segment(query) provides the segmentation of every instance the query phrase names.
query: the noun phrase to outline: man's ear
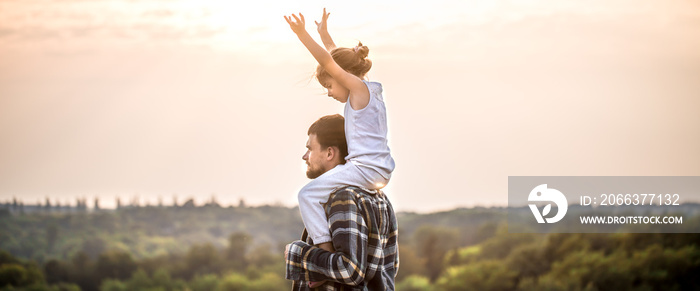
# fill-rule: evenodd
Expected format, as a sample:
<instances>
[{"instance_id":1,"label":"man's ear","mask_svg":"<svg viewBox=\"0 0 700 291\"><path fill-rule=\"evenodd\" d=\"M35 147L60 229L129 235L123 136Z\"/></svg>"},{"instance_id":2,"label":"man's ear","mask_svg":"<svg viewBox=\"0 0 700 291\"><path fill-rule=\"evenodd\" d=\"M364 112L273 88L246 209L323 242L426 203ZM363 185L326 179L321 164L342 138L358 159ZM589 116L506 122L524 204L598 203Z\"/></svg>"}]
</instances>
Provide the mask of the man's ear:
<instances>
[{"instance_id":1,"label":"man's ear","mask_svg":"<svg viewBox=\"0 0 700 291\"><path fill-rule=\"evenodd\" d=\"M326 152L327 157L325 158L328 160L333 160L338 153L337 148L335 147L329 146L331 147L327 147Z\"/></svg>"},{"instance_id":2,"label":"man's ear","mask_svg":"<svg viewBox=\"0 0 700 291\"><path fill-rule=\"evenodd\" d=\"M345 160L345 156L342 156L339 148L335 146L330 146L332 147L328 147L327 154L327 159L328 161L332 161L334 163L341 163Z\"/></svg>"}]
</instances>

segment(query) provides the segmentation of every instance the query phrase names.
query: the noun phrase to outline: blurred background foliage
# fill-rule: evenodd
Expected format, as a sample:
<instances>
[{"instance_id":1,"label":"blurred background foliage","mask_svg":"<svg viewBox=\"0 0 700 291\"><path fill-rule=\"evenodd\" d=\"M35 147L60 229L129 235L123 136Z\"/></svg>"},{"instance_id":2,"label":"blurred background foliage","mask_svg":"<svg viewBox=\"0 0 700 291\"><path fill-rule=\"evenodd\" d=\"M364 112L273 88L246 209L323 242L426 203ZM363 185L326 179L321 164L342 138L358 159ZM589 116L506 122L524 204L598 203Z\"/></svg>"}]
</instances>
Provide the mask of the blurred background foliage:
<instances>
[{"instance_id":1,"label":"blurred background foliage","mask_svg":"<svg viewBox=\"0 0 700 291\"><path fill-rule=\"evenodd\" d=\"M299 238L303 225L297 209L276 206L246 207L197 206L184 204L178 207L124 207L114 210L97 210L59 211L45 207L42 211L23 212L0 209L0 290L263 290L289 290L292 283L284 279L283 245ZM700 290L700 282L693 277L700 272L700 234L617 233L605 234L527 234L507 233L506 208L469 208L427 214L399 213L400 266L395 289L403 291L424 290ZM695 217L684 222L684 226L694 230L700 227L699 220Z\"/></svg>"}]
</instances>

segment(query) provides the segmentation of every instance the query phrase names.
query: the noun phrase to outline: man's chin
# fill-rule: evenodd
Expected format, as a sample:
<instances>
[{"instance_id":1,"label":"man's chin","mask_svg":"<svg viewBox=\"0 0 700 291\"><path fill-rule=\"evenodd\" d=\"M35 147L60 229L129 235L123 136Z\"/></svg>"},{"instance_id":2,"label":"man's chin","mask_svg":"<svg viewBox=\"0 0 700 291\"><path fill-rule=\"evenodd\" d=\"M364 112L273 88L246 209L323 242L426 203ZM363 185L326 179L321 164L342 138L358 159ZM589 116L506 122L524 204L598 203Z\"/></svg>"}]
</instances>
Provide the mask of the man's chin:
<instances>
[{"instance_id":1,"label":"man's chin","mask_svg":"<svg viewBox=\"0 0 700 291\"><path fill-rule=\"evenodd\" d=\"M318 177L324 173L321 171L315 171L307 170L306 174L307 178L312 179L314 179Z\"/></svg>"}]
</instances>

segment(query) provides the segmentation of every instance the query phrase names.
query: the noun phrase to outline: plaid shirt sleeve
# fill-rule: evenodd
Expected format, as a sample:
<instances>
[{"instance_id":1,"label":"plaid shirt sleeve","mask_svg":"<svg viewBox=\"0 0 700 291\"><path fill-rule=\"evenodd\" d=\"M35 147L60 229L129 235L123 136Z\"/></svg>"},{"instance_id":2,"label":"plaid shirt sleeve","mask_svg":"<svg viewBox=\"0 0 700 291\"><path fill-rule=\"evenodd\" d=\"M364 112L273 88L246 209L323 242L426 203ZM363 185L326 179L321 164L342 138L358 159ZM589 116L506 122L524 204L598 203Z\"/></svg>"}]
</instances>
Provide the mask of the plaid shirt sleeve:
<instances>
[{"instance_id":1,"label":"plaid shirt sleeve","mask_svg":"<svg viewBox=\"0 0 700 291\"><path fill-rule=\"evenodd\" d=\"M286 265L286 278L297 281L330 281L339 283L343 285L355 286L367 284L366 279L374 277L378 270L384 267L386 256L390 255L398 269L398 249L390 248L394 254L385 254L387 239L380 239L380 228L387 228L376 224L391 224L390 228L395 230L396 224L395 218L392 214L389 220L384 217L377 217L377 212L388 213L387 208L382 212L378 209L377 201L368 201L367 195L358 195L359 192L347 187L332 194L326 207L335 253L328 252L314 246L311 241L295 241L290 244ZM392 231L390 239L395 246L396 232Z\"/></svg>"}]
</instances>

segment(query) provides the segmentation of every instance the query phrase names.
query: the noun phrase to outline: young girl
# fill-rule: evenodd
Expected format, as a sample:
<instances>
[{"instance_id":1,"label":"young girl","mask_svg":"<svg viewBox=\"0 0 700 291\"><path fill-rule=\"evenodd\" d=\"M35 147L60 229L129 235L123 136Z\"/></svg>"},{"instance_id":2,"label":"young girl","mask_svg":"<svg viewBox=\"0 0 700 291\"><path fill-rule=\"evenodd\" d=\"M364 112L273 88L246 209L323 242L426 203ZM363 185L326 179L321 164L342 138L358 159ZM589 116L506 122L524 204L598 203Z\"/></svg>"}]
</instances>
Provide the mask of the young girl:
<instances>
[{"instance_id":1,"label":"young girl","mask_svg":"<svg viewBox=\"0 0 700 291\"><path fill-rule=\"evenodd\" d=\"M362 80L371 67L371 61L366 59L369 49L361 44L353 48L336 48L326 28L328 14L324 9L321 23L316 22L322 40L326 47L325 49L315 42L305 29L305 19L301 13L285 18L296 35L318 62L316 76L321 85L327 89L329 96L345 104L344 110L345 120L345 131L348 147L348 153L345 164L339 165L310 182L302 188L298 196L301 215L309 235L315 244L328 251L333 251L327 218L322 204L328 201L330 193L340 187L352 185L372 190L380 189L388 183L395 165L387 143L387 122L385 106L382 95L382 87L380 83Z\"/></svg>"}]
</instances>

